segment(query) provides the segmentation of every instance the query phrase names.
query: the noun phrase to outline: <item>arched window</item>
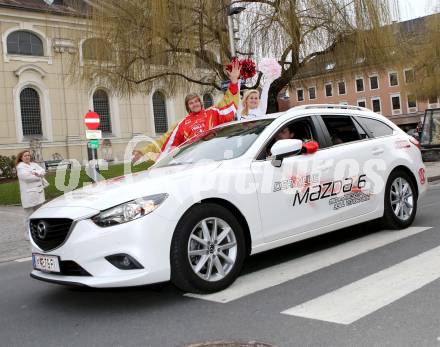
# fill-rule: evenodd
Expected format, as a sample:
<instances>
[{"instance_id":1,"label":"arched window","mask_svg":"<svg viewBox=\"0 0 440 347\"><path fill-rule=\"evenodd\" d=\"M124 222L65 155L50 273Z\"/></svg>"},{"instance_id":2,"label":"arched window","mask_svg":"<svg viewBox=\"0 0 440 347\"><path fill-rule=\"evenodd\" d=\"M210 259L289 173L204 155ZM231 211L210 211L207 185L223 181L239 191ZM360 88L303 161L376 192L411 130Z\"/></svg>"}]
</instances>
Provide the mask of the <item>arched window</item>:
<instances>
[{"instance_id":1,"label":"arched window","mask_svg":"<svg viewBox=\"0 0 440 347\"><path fill-rule=\"evenodd\" d=\"M153 103L154 122L155 126L155 130L156 134L166 133L168 129L168 123L165 97L162 92L156 91L153 95L152 99Z\"/></svg>"},{"instance_id":2,"label":"arched window","mask_svg":"<svg viewBox=\"0 0 440 347\"><path fill-rule=\"evenodd\" d=\"M24 55L35 56L44 56L43 41L35 34L28 31L18 30L20 31L15 31L8 35L7 40L7 53L10 54Z\"/></svg>"},{"instance_id":3,"label":"arched window","mask_svg":"<svg viewBox=\"0 0 440 347\"><path fill-rule=\"evenodd\" d=\"M82 45L82 55L84 60L95 60L108 61L112 60L112 53L110 44L104 40L99 38L91 38L85 40Z\"/></svg>"},{"instance_id":4,"label":"arched window","mask_svg":"<svg viewBox=\"0 0 440 347\"><path fill-rule=\"evenodd\" d=\"M23 136L42 136L42 125L40 104L40 100L38 92L34 88L28 87L22 90L20 94L20 105Z\"/></svg>"},{"instance_id":5,"label":"arched window","mask_svg":"<svg viewBox=\"0 0 440 347\"><path fill-rule=\"evenodd\" d=\"M211 94L209 93L205 93L203 96L203 104L205 109L209 108L209 107L213 106L213 98Z\"/></svg>"},{"instance_id":6,"label":"arched window","mask_svg":"<svg viewBox=\"0 0 440 347\"><path fill-rule=\"evenodd\" d=\"M109 98L107 92L101 89L99 89L94 92L93 97L93 107L95 112L99 114L100 118L100 125L99 129L104 133L112 133L111 117L110 113Z\"/></svg>"}]
</instances>

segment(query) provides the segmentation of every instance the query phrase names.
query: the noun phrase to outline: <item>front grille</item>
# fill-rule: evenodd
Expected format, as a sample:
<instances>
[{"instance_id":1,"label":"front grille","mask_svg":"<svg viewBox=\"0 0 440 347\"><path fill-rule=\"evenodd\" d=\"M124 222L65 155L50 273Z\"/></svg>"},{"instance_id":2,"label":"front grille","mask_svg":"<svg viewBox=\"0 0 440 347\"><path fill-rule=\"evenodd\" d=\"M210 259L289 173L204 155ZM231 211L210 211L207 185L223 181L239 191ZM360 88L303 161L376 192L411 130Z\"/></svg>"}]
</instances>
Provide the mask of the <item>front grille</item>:
<instances>
[{"instance_id":1,"label":"front grille","mask_svg":"<svg viewBox=\"0 0 440 347\"><path fill-rule=\"evenodd\" d=\"M60 274L66 276L91 276L91 274L89 273L75 262L73 261L61 261L60 264Z\"/></svg>"},{"instance_id":2,"label":"front grille","mask_svg":"<svg viewBox=\"0 0 440 347\"><path fill-rule=\"evenodd\" d=\"M51 250L61 245L65 241L68 236L73 220L69 219L59 218L48 218L44 219L30 219L30 230L33 241L39 246L42 250L47 251Z\"/></svg>"}]
</instances>

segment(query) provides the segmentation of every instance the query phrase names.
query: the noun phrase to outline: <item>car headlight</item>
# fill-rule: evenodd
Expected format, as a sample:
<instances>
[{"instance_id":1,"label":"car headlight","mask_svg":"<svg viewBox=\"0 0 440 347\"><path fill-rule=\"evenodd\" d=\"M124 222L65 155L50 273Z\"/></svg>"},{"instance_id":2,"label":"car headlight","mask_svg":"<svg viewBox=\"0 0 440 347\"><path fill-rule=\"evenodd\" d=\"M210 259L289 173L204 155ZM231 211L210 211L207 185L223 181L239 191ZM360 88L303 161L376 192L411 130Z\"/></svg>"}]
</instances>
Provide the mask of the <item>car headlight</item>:
<instances>
[{"instance_id":1,"label":"car headlight","mask_svg":"<svg viewBox=\"0 0 440 347\"><path fill-rule=\"evenodd\" d=\"M168 196L168 194L157 194L140 198L130 201L124 203L100 212L99 214L91 218L94 223L102 227L106 227L124 223L140 218L154 211Z\"/></svg>"}]
</instances>

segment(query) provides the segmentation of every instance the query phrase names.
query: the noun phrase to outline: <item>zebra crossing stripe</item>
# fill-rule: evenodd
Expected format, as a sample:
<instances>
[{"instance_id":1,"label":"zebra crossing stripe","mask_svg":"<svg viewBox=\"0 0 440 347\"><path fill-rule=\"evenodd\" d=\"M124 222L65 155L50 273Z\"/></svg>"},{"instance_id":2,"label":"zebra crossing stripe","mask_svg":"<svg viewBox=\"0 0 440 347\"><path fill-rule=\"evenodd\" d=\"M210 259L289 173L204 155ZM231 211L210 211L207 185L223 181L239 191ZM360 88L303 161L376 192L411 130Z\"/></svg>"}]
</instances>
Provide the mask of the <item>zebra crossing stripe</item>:
<instances>
[{"instance_id":1,"label":"zebra crossing stripe","mask_svg":"<svg viewBox=\"0 0 440 347\"><path fill-rule=\"evenodd\" d=\"M351 258L408 237L415 235L431 228L432 227L411 227L398 231L381 231L326 249L271 267L241 276L229 287L222 291L211 294L202 295L200 294L186 293L184 296L221 303L227 303L245 296L283 283L326 267Z\"/></svg>"},{"instance_id":2,"label":"zebra crossing stripe","mask_svg":"<svg viewBox=\"0 0 440 347\"><path fill-rule=\"evenodd\" d=\"M283 314L314 319L348 325L401 298L440 278L440 246L432 249L374 274L331 292L282 312Z\"/></svg>"},{"instance_id":3,"label":"zebra crossing stripe","mask_svg":"<svg viewBox=\"0 0 440 347\"><path fill-rule=\"evenodd\" d=\"M27 257L23 258L13 260L16 262L24 262L31 261L32 259L32 257Z\"/></svg>"}]
</instances>

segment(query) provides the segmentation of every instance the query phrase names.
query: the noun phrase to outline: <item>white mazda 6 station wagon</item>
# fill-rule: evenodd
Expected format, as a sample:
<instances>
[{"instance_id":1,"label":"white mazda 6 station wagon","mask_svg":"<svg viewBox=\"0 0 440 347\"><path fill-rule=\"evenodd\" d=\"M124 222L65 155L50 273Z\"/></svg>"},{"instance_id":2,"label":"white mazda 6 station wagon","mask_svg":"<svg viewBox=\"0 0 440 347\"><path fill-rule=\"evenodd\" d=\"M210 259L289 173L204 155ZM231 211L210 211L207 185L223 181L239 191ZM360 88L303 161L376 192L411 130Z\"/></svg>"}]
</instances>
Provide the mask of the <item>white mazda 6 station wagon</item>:
<instances>
[{"instance_id":1,"label":"white mazda 6 station wagon","mask_svg":"<svg viewBox=\"0 0 440 347\"><path fill-rule=\"evenodd\" d=\"M187 292L214 292L228 287L239 275L245 258L250 255L338 229L379 218L385 228L396 229L408 227L415 218L418 202L427 189L425 171L417 141L384 117L361 107L329 105L310 105L291 109L285 112L248 121L229 123L211 130L177 148L146 171L96 183L68 193L44 205L32 215L29 224L33 256L33 278L54 283L95 287L117 287L143 285L171 280L178 287Z\"/></svg>"}]
</instances>

